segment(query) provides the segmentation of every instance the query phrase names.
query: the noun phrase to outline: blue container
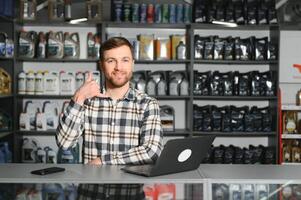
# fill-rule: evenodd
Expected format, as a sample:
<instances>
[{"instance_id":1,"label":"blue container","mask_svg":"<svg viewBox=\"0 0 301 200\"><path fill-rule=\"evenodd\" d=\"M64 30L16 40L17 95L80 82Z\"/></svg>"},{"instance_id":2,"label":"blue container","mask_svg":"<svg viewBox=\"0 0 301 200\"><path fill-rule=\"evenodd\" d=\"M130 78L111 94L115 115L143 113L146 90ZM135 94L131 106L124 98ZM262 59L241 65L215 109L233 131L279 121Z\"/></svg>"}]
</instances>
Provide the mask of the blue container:
<instances>
[{"instance_id":1,"label":"blue container","mask_svg":"<svg viewBox=\"0 0 301 200\"><path fill-rule=\"evenodd\" d=\"M140 23L146 23L147 19L147 4L142 3L141 5L140 3Z\"/></svg>"},{"instance_id":2,"label":"blue container","mask_svg":"<svg viewBox=\"0 0 301 200\"><path fill-rule=\"evenodd\" d=\"M161 5L159 4L155 4L155 23L162 23L162 14Z\"/></svg>"},{"instance_id":3,"label":"blue container","mask_svg":"<svg viewBox=\"0 0 301 200\"><path fill-rule=\"evenodd\" d=\"M176 5L174 4L169 4L169 23L176 23Z\"/></svg>"},{"instance_id":4,"label":"blue container","mask_svg":"<svg viewBox=\"0 0 301 200\"><path fill-rule=\"evenodd\" d=\"M183 8L184 8L183 4L177 4L176 9L176 22L179 23L183 23Z\"/></svg>"}]
</instances>

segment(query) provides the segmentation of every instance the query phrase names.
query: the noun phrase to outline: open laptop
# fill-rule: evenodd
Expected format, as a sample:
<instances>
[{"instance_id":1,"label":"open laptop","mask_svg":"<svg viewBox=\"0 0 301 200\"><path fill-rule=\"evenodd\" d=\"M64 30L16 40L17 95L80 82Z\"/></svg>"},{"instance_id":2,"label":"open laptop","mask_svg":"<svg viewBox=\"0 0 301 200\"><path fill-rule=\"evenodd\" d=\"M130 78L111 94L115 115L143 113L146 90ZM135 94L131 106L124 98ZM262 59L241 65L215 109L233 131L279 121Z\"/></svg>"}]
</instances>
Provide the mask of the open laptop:
<instances>
[{"instance_id":1,"label":"open laptop","mask_svg":"<svg viewBox=\"0 0 301 200\"><path fill-rule=\"evenodd\" d=\"M150 177L161 175L186 171L191 170L198 168L202 161L207 155L211 146L211 145L214 140L215 136L202 136L198 137L168 140L162 151L160 156L154 165L131 165L121 168L123 171L134 174Z\"/></svg>"}]
</instances>

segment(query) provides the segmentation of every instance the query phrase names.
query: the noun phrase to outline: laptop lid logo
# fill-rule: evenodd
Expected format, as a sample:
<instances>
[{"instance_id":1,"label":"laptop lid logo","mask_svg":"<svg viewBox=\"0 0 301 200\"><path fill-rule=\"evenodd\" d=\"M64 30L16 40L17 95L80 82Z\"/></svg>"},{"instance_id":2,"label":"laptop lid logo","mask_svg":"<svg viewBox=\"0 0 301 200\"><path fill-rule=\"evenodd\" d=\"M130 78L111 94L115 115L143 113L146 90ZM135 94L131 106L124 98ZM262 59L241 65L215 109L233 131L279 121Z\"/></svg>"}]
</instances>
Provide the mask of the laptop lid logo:
<instances>
[{"instance_id":1,"label":"laptop lid logo","mask_svg":"<svg viewBox=\"0 0 301 200\"><path fill-rule=\"evenodd\" d=\"M178 159L179 162L184 162L190 158L192 153L191 149L186 149L184 150L179 154Z\"/></svg>"}]
</instances>

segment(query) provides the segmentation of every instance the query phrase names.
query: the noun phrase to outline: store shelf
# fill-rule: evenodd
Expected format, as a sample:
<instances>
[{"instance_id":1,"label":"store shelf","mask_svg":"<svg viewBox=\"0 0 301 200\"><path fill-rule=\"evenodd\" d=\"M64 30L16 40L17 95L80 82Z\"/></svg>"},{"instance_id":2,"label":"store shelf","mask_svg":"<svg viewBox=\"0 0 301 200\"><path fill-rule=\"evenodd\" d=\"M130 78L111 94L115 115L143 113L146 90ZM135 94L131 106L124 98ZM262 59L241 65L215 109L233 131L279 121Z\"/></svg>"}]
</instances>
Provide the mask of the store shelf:
<instances>
[{"instance_id":1,"label":"store shelf","mask_svg":"<svg viewBox=\"0 0 301 200\"><path fill-rule=\"evenodd\" d=\"M300 165L301 167L301 163L290 163L284 162L280 164L285 165Z\"/></svg>"},{"instance_id":2,"label":"store shelf","mask_svg":"<svg viewBox=\"0 0 301 200\"><path fill-rule=\"evenodd\" d=\"M301 111L301 106L293 105L282 105L281 108L282 110L291 111Z\"/></svg>"},{"instance_id":3,"label":"store shelf","mask_svg":"<svg viewBox=\"0 0 301 200\"><path fill-rule=\"evenodd\" d=\"M19 20L18 25L23 26L47 26L70 27L94 27L98 24L100 24L99 21L87 21L74 24L71 23L67 21L48 21L50 20L44 21L31 21L27 20L29 21L20 21Z\"/></svg>"},{"instance_id":4,"label":"store shelf","mask_svg":"<svg viewBox=\"0 0 301 200\"><path fill-rule=\"evenodd\" d=\"M0 60L14 60L14 58L12 57L6 57L0 56Z\"/></svg>"},{"instance_id":5,"label":"store shelf","mask_svg":"<svg viewBox=\"0 0 301 200\"><path fill-rule=\"evenodd\" d=\"M44 58L17 58L17 61L26 62L96 62L99 60L97 59L68 59L64 58L60 59Z\"/></svg>"},{"instance_id":6,"label":"store shelf","mask_svg":"<svg viewBox=\"0 0 301 200\"><path fill-rule=\"evenodd\" d=\"M241 60L194 60L194 63L197 64L224 64L235 65L233 64L242 65L265 65L276 64L279 62L276 60L245 60L247 61Z\"/></svg>"},{"instance_id":7,"label":"store shelf","mask_svg":"<svg viewBox=\"0 0 301 200\"><path fill-rule=\"evenodd\" d=\"M218 137L220 136L231 137L276 137L277 135L277 133L275 132L220 132L216 131L212 132L199 131L195 131L194 130L193 135L199 135L197 136L206 135L214 135Z\"/></svg>"},{"instance_id":8,"label":"store shelf","mask_svg":"<svg viewBox=\"0 0 301 200\"><path fill-rule=\"evenodd\" d=\"M6 95L4 94L0 94L0 99L11 98L14 96L11 94Z\"/></svg>"},{"instance_id":9,"label":"store shelf","mask_svg":"<svg viewBox=\"0 0 301 200\"><path fill-rule=\"evenodd\" d=\"M176 129L173 131L163 131L164 136L186 136L190 134L190 131L186 129Z\"/></svg>"},{"instance_id":10,"label":"store shelf","mask_svg":"<svg viewBox=\"0 0 301 200\"><path fill-rule=\"evenodd\" d=\"M159 100L189 100L190 98L190 96L152 96L155 98Z\"/></svg>"},{"instance_id":11,"label":"store shelf","mask_svg":"<svg viewBox=\"0 0 301 200\"><path fill-rule=\"evenodd\" d=\"M20 130L15 133L22 135L35 136L55 136L56 134L56 130L39 131L34 130L26 131L24 131L26 130L22 131Z\"/></svg>"},{"instance_id":12,"label":"store shelf","mask_svg":"<svg viewBox=\"0 0 301 200\"><path fill-rule=\"evenodd\" d=\"M192 23L191 26L191 28L196 29L202 29L219 30L245 30L250 31L250 30L254 31L267 30L275 30L279 28L279 26L278 24L264 25L237 25L236 27L232 27L228 26L215 24L205 23Z\"/></svg>"},{"instance_id":13,"label":"store shelf","mask_svg":"<svg viewBox=\"0 0 301 200\"><path fill-rule=\"evenodd\" d=\"M146 29L144 28L159 29L186 29L189 24L179 23L172 24L166 23L140 23L122 22L103 22L103 23L106 27L127 28L141 28Z\"/></svg>"},{"instance_id":14,"label":"store shelf","mask_svg":"<svg viewBox=\"0 0 301 200\"><path fill-rule=\"evenodd\" d=\"M182 64L190 63L190 60L136 60L135 63L138 64L180 64L184 63Z\"/></svg>"},{"instance_id":15,"label":"store shelf","mask_svg":"<svg viewBox=\"0 0 301 200\"><path fill-rule=\"evenodd\" d=\"M69 99L74 95L29 95L23 94L25 95L18 94L17 97L20 98L36 99Z\"/></svg>"},{"instance_id":16,"label":"store shelf","mask_svg":"<svg viewBox=\"0 0 301 200\"><path fill-rule=\"evenodd\" d=\"M193 96L194 100L231 100L244 101L248 100L253 101L273 100L277 100L277 97L275 96L270 96L272 97L266 96Z\"/></svg>"},{"instance_id":17,"label":"store shelf","mask_svg":"<svg viewBox=\"0 0 301 200\"><path fill-rule=\"evenodd\" d=\"M10 135L14 133L11 131L0 131L0 139Z\"/></svg>"},{"instance_id":18,"label":"store shelf","mask_svg":"<svg viewBox=\"0 0 301 200\"><path fill-rule=\"evenodd\" d=\"M282 134L281 137L283 139L301 139L301 134Z\"/></svg>"}]
</instances>

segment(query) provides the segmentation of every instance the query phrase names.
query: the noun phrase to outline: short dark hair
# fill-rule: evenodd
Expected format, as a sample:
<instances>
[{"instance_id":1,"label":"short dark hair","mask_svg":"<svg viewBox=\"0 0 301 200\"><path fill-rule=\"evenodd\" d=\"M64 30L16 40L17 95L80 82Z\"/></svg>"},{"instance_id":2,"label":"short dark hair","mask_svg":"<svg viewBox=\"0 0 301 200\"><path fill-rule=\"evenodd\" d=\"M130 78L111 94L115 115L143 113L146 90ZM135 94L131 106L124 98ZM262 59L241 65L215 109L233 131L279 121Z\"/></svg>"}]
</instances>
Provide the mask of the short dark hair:
<instances>
[{"instance_id":1,"label":"short dark hair","mask_svg":"<svg viewBox=\"0 0 301 200\"><path fill-rule=\"evenodd\" d=\"M129 47L131 51L132 57L133 59L133 47L129 41L126 38L122 37L112 37L107 40L102 44L100 52L100 60L103 61L104 57L104 53L105 51L113 49L119 47L124 46L124 45Z\"/></svg>"}]
</instances>

